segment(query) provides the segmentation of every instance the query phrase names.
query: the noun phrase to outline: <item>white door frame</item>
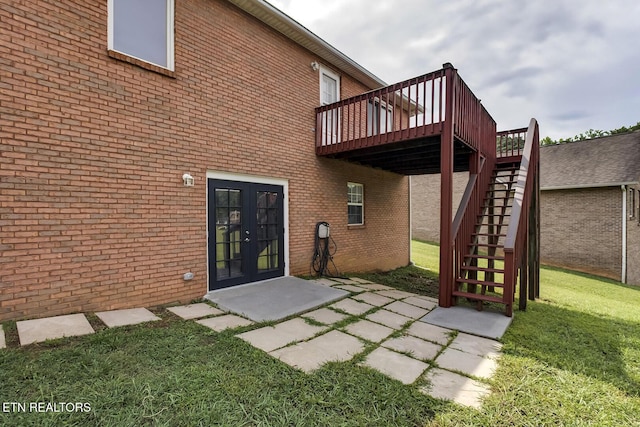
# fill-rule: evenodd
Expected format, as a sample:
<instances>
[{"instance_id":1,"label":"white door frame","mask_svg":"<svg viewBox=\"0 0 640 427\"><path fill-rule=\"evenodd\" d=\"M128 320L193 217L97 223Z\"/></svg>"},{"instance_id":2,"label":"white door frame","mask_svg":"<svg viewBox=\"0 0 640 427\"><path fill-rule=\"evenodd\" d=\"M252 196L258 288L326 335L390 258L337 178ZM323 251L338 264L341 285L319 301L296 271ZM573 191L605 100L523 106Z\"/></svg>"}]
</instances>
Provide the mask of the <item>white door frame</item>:
<instances>
[{"instance_id":1,"label":"white door frame","mask_svg":"<svg viewBox=\"0 0 640 427\"><path fill-rule=\"evenodd\" d=\"M288 180L275 178L266 177L215 171L206 171L207 182L211 179L235 181L251 183L278 185L283 187L283 213L284 235L284 276L290 276L289 237L289 211L288 200L289 184ZM207 206L207 258L207 293L209 284L209 244L208 240L209 238L208 221L210 213ZM209 201L208 185L204 185L207 191L206 200Z\"/></svg>"}]
</instances>

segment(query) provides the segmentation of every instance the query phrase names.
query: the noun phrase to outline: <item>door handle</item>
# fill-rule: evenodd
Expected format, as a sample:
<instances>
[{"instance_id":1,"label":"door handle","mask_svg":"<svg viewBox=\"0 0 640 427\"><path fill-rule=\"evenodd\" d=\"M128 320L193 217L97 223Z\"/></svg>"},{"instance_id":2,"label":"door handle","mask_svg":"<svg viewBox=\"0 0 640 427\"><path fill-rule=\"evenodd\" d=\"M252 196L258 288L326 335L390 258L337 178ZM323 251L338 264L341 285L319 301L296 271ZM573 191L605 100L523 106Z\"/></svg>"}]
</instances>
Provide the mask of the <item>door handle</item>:
<instances>
[{"instance_id":1,"label":"door handle","mask_svg":"<svg viewBox=\"0 0 640 427\"><path fill-rule=\"evenodd\" d=\"M250 242L250 238L248 237L247 236L244 240L244 242Z\"/></svg>"}]
</instances>

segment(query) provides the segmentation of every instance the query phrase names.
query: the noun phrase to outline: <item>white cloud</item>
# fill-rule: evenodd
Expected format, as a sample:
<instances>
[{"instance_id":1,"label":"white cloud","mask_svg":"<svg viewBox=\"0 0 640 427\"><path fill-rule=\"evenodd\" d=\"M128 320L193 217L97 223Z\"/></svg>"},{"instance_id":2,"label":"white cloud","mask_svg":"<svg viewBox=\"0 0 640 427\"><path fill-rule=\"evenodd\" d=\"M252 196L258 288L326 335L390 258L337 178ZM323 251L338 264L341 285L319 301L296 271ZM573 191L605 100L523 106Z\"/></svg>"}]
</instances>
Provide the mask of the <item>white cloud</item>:
<instances>
[{"instance_id":1,"label":"white cloud","mask_svg":"<svg viewBox=\"0 0 640 427\"><path fill-rule=\"evenodd\" d=\"M438 69L446 62L453 63L472 90L481 99L501 128L525 127L530 117L539 118L542 134L555 138L572 136L590 128L607 130L640 121L640 56L635 45L640 38L640 2L629 0L602 2L598 0L557 0L553 2L528 2L497 0L375 0L273 0L272 3L382 79L392 83Z\"/></svg>"}]
</instances>

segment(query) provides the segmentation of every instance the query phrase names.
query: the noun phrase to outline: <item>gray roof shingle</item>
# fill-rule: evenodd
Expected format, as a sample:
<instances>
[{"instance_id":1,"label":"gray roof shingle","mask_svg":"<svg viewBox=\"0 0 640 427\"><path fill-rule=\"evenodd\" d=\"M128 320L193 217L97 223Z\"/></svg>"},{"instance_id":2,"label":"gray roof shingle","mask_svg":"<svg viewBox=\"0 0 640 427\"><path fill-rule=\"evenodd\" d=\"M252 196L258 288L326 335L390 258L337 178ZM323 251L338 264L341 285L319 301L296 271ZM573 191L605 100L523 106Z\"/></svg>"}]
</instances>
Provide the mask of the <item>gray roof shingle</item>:
<instances>
[{"instance_id":1,"label":"gray roof shingle","mask_svg":"<svg viewBox=\"0 0 640 427\"><path fill-rule=\"evenodd\" d=\"M541 147L540 151L541 189L568 188L578 188L597 187L636 183L640 180L640 130L628 133L615 135L576 142Z\"/></svg>"}]
</instances>

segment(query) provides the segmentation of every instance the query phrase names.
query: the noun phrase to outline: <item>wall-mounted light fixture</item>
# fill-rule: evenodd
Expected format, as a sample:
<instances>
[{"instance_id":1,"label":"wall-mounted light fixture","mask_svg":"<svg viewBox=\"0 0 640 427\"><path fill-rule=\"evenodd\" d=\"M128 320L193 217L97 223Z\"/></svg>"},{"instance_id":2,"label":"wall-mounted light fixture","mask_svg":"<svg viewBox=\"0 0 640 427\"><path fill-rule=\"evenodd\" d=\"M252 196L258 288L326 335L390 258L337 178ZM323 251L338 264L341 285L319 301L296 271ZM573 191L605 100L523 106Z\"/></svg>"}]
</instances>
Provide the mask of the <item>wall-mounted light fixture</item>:
<instances>
[{"instance_id":1,"label":"wall-mounted light fixture","mask_svg":"<svg viewBox=\"0 0 640 427\"><path fill-rule=\"evenodd\" d=\"M313 71L317 71L319 69L319 65L317 61L314 61L310 64Z\"/></svg>"},{"instance_id":2,"label":"wall-mounted light fixture","mask_svg":"<svg viewBox=\"0 0 640 427\"><path fill-rule=\"evenodd\" d=\"M184 173L182 177L184 185L184 186L191 187L189 186L194 186L194 177L187 173Z\"/></svg>"}]
</instances>

